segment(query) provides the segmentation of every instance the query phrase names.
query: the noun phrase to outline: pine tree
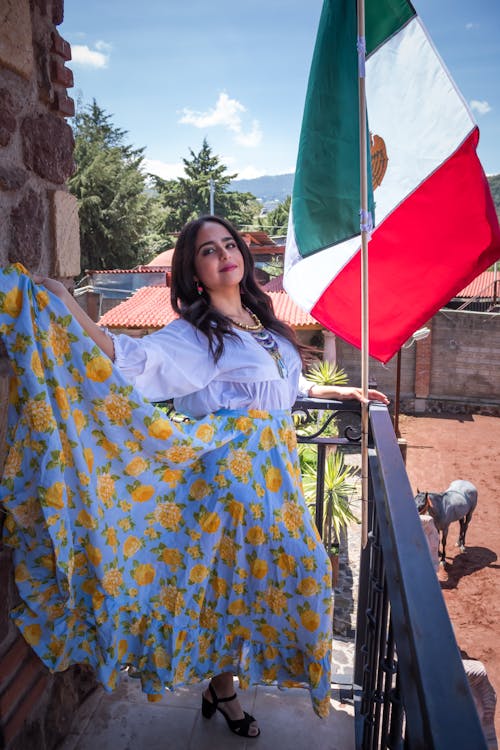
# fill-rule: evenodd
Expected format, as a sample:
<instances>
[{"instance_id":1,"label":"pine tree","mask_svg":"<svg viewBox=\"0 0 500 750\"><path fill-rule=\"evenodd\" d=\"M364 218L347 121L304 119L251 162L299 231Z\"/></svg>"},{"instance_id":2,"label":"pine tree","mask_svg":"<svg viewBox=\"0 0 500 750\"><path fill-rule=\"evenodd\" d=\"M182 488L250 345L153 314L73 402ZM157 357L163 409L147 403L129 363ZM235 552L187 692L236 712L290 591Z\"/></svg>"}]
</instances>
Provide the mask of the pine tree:
<instances>
[{"instance_id":1,"label":"pine tree","mask_svg":"<svg viewBox=\"0 0 500 750\"><path fill-rule=\"evenodd\" d=\"M112 124L111 117L93 100L92 104L76 115L73 122L75 141L74 157L77 169L69 182L69 189L78 200L80 224L81 260L82 269L99 270L117 268L129 268L143 261L148 254L146 237L148 233L151 208L151 200L145 192L145 176L141 170L144 148L136 149L125 143L126 132Z\"/></svg>"},{"instance_id":2,"label":"pine tree","mask_svg":"<svg viewBox=\"0 0 500 750\"><path fill-rule=\"evenodd\" d=\"M198 154L189 148L190 158L183 158L185 176L175 180L166 180L154 175L150 175L165 210L163 228L165 234L175 234L188 221L210 212L210 182L213 181L214 199L214 214L225 217L238 226L254 223L260 207L255 197L250 193L233 192L228 189L230 184L237 174L227 174L227 167L220 162L219 156L213 154L208 142L205 138Z\"/></svg>"}]
</instances>

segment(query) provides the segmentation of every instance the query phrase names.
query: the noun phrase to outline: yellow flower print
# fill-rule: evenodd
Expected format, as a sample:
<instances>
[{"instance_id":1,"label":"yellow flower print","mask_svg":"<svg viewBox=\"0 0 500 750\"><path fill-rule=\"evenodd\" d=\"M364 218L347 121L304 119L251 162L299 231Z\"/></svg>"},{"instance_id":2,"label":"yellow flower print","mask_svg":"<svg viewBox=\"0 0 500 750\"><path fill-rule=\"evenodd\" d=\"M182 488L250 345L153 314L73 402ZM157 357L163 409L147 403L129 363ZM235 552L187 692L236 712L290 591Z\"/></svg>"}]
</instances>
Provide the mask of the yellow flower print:
<instances>
[{"instance_id":1,"label":"yellow flower print","mask_svg":"<svg viewBox=\"0 0 500 750\"><path fill-rule=\"evenodd\" d=\"M315 560L313 556L309 556L311 557L303 557L301 561L305 569L305 570L312 571L316 569L316 564Z\"/></svg>"},{"instance_id":2,"label":"yellow flower print","mask_svg":"<svg viewBox=\"0 0 500 750\"><path fill-rule=\"evenodd\" d=\"M260 436L259 447L264 450L269 450L274 447L275 447L277 443L276 438L271 427L267 426L262 431Z\"/></svg>"},{"instance_id":3,"label":"yellow flower print","mask_svg":"<svg viewBox=\"0 0 500 750\"><path fill-rule=\"evenodd\" d=\"M105 573L102 580L102 585L106 592L112 596L118 596L121 588L123 584L123 577L121 571L117 569L113 568Z\"/></svg>"},{"instance_id":4,"label":"yellow flower print","mask_svg":"<svg viewBox=\"0 0 500 750\"><path fill-rule=\"evenodd\" d=\"M199 426L196 431L195 436L203 442L208 443L212 440L214 434L214 430L213 426L205 423Z\"/></svg>"},{"instance_id":5,"label":"yellow flower print","mask_svg":"<svg viewBox=\"0 0 500 750\"><path fill-rule=\"evenodd\" d=\"M140 485L130 493L132 498L135 502L145 502L151 499L151 498L155 493L155 488L151 485Z\"/></svg>"},{"instance_id":6,"label":"yellow flower print","mask_svg":"<svg viewBox=\"0 0 500 750\"><path fill-rule=\"evenodd\" d=\"M268 588L264 596L266 603L273 613L273 614L282 615L284 610L287 608L287 599L285 594L277 587L271 584Z\"/></svg>"},{"instance_id":7,"label":"yellow flower print","mask_svg":"<svg viewBox=\"0 0 500 750\"><path fill-rule=\"evenodd\" d=\"M118 659L121 660L124 658L128 651L128 643L125 639L121 639L118 644L117 655L118 655Z\"/></svg>"},{"instance_id":8,"label":"yellow flower print","mask_svg":"<svg viewBox=\"0 0 500 750\"><path fill-rule=\"evenodd\" d=\"M108 544L115 552L118 546L118 541L116 531L112 526L105 531L107 545Z\"/></svg>"},{"instance_id":9,"label":"yellow flower print","mask_svg":"<svg viewBox=\"0 0 500 750\"><path fill-rule=\"evenodd\" d=\"M296 434L295 430L290 427L280 429L279 434L280 442L286 445L289 451L291 451L295 448L297 443Z\"/></svg>"},{"instance_id":10,"label":"yellow flower print","mask_svg":"<svg viewBox=\"0 0 500 750\"><path fill-rule=\"evenodd\" d=\"M168 461L175 463L183 463L188 461L194 458L196 451L191 446L185 445L177 445L165 451L165 455Z\"/></svg>"},{"instance_id":11,"label":"yellow flower print","mask_svg":"<svg viewBox=\"0 0 500 750\"><path fill-rule=\"evenodd\" d=\"M267 574L268 570L268 565L266 560L257 558L251 562L250 567L251 574L256 578L260 580L264 578Z\"/></svg>"},{"instance_id":12,"label":"yellow flower print","mask_svg":"<svg viewBox=\"0 0 500 750\"><path fill-rule=\"evenodd\" d=\"M153 565L147 563L139 564L133 571L131 575L136 581L141 586L150 584L154 581L156 573Z\"/></svg>"},{"instance_id":13,"label":"yellow flower print","mask_svg":"<svg viewBox=\"0 0 500 750\"><path fill-rule=\"evenodd\" d=\"M24 628L23 633L25 640L32 646L38 645L42 633L40 624L32 624L34 625L29 625Z\"/></svg>"},{"instance_id":14,"label":"yellow flower print","mask_svg":"<svg viewBox=\"0 0 500 750\"><path fill-rule=\"evenodd\" d=\"M209 573L209 568L201 564L197 564L191 568L189 575L189 583L200 583L204 581L207 577Z\"/></svg>"},{"instance_id":15,"label":"yellow flower print","mask_svg":"<svg viewBox=\"0 0 500 750\"><path fill-rule=\"evenodd\" d=\"M131 530L132 526L131 520L128 518L123 518L125 519L120 519L117 524L123 532L127 532L127 531Z\"/></svg>"},{"instance_id":16,"label":"yellow flower print","mask_svg":"<svg viewBox=\"0 0 500 750\"><path fill-rule=\"evenodd\" d=\"M299 529L301 528L303 522L302 511L301 507L297 503L285 502L282 507L282 519L285 526L292 536L297 537Z\"/></svg>"},{"instance_id":17,"label":"yellow flower print","mask_svg":"<svg viewBox=\"0 0 500 750\"><path fill-rule=\"evenodd\" d=\"M254 487L256 495L261 498L264 497L265 493L265 491L263 487L259 483L255 483L255 487Z\"/></svg>"},{"instance_id":18,"label":"yellow flower print","mask_svg":"<svg viewBox=\"0 0 500 750\"><path fill-rule=\"evenodd\" d=\"M96 547L90 544L88 544L85 548L87 556L89 560L93 565L97 566L101 563L102 559L102 554L100 550Z\"/></svg>"},{"instance_id":19,"label":"yellow flower print","mask_svg":"<svg viewBox=\"0 0 500 750\"><path fill-rule=\"evenodd\" d=\"M258 629L267 641L277 641L279 634L278 630L274 627L267 624L263 624L258 627Z\"/></svg>"},{"instance_id":20,"label":"yellow flower print","mask_svg":"<svg viewBox=\"0 0 500 750\"><path fill-rule=\"evenodd\" d=\"M31 368L37 378L43 378L44 373L41 360L37 350L35 349L32 354L31 361Z\"/></svg>"},{"instance_id":21,"label":"yellow flower print","mask_svg":"<svg viewBox=\"0 0 500 750\"><path fill-rule=\"evenodd\" d=\"M162 668L166 669L170 667L170 658L166 651L162 646L158 646L153 653L153 662L156 668Z\"/></svg>"},{"instance_id":22,"label":"yellow flower print","mask_svg":"<svg viewBox=\"0 0 500 750\"><path fill-rule=\"evenodd\" d=\"M199 545L192 545L194 546L190 546L186 547L186 554L187 554L194 559L198 559L202 557L202 553L200 548Z\"/></svg>"},{"instance_id":23,"label":"yellow flower print","mask_svg":"<svg viewBox=\"0 0 500 750\"><path fill-rule=\"evenodd\" d=\"M94 579L88 579L83 582L81 587L84 592L90 595L92 595L96 592L97 586L97 581Z\"/></svg>"},{"instance_id":24,"label":"yellow flower print","mask_svg":"<svg viewBox=\"0 0 500 750\"><path fill-rule=\"evenodd\" d=\"M106 454L106 458L109 459L117 458L120 454L120 450L116 443L110 442L107 438L103 438L98 444L102 447Z\"/></svg>"},{"instance_id":25,"label":"yellow flower print","mask_svg":"<svg viewBox=\"0 0 500 750\"><path fill-rule=\"evenodd\" d=\"M267 489L273 492L277 492L281 488L282 482L282 477L281 472L278 468L274 467L269 467L265 472L265 481Z\"/></svg>"},{"instance_id":26,"label":"yellow flower print","mask_svg":"<svg viewBox=\"0 0 500 750\"><path fill-rule=\"evenodd\" d=\"M239 449L231 451L228 460L228 465L231 472L236 478L246 481L249 473L252 469L252 462L250 457L245 450Z\"/></svg>"},{"instance_id":27,"label":"yellow flower print","mask_svg":"<svg viewBox=\"0 0 500 750\"><path fill-rule=\"evenodd\" d=\"M110 422L113 424L122 425L129 421L131 417L131 407L128 399L120 393L112 393L104 399L102 408Z\"/></svg>"},{"instance_id":28,"label":"yellow flower print","mask_svg":"<svg viewBox=\"0 0 500 750\"><path fill-rule=\"evenodd\" d=\"M54 418L52 414L52 410L49 404L42 400L38 400L30 399L26 406L26 412L30 425L34 431L43 432L52 431L56 425Z\"/></svg>"},{"instance_id":29,"label":"yellow flower print","mask_svg":"<svg viewBox=\"0 0 500 750\"><path fill-rule=\"evenodd\" d=\"M64 499L63 497L65 485L61 482L55 482L52 486L47 489L45 496L45 504L58 509L62 509L64 506Z\"/></svg>"},{"instance_id":30,"label":"yellow flower print","mask_svg":"<svg viewBox=\"0 0 500 750\"><path fill-rule=\"evenodd\" d=\"M98 476L97 483L97 490L96 490L98 498L105 504L113 498L115 494L115 482L111 475L107 473Z\"/></svg>"},{"instance_id":31,"label":"yellow flower print","mask_svg":"<svg viewBox=\"0 0 500 750\"><path fill-rule=\"evenodd\" d=\"M31 579L31 575L25 563L20 561L15 567L15 579L16 583L20 583Z\"/></svg>"},{"instance_id":32,"label":"yellow flower print","mask_svg":"<svg viewBox=\"0 0 500 750\"><path fill-rule=\"evenodd\" d=\"M277 673L278 668L277 664L272 666L264 669L262 673L263 679L267 682L276 682L278 674Z\"/></svg>"},{"instance_id":33,"label":"yellow flower print","mask_svg":"<svg viewBox=\"0 0 500 750\"><path fill-rule=\"evenodd\" d=\"M168 439L173 433L173 428L171 423L168 419L164 418L158 418L151 422L148 428L148 434L153 437L164 440Z\"/></svg>"},{"instance_id":34,"label":"yellow flower print","mask_svg":"<svg viewBox=\"0 0 500 750\"><path fill-rule=\"evenodd\" d=\"M65 432L59 431L59 434L62 446L61 461L65 466L72 467L74 466L74 462L72 448L71 444Z\"/></svg>"},{"instance_id":35,"label":"yellow flower print","mask_svg":"<svg viewBox=\"0 0 500 750\"><path fill-rule=\"evenodd\" d=\"M19 394L18 390L19 388L20 382L17 376L12 376L9 381L9 403L15 405L19 402Z\"/></svg>"},{"instance_id":36,"label":"yellow flower print","mask_svg":"<svg viewBox=\"0 0 500 750\"><path fill-rule=\"evenodd\" d=\"M92 472L94 463L94 456L93 452L91 448L84 448L83 451L84 458L87 465L87 466L89 473Z\"/></svg>"},{"instance_id":37,"label":"yellow flower print","mask_svg":"<svg viewBox=\"0 0 500 750\"><path fill-rule=\"evenodd\" d=\"M182 510L176 503L171 501L172 502L161 503L157 504L153 514L154 520L160 524L163 528L175 531L179 530L179 525L182 518Z\"/></svg>"},{"instance_id":38,"label":"yellow flower print","mask_svg":"<svg viewBox=\"0 0 500 750\"><path fill-rule=\"evenodd\" d=\"M185 608L184 597L183 593L174 586L172 585L162 587L159 597L161 605L165 607L169 612L175 615L179 615L183 610Z\"/></svg>"},{"instance_id":39,"label":"yellow flower print","mask_svg":"<svg viewBox=\"0 0 500 750\"><path fill-rule=\"evenodd\" d=\"M78 435L80 435L82 431L85 427L87 423L87 419L85 415L82 410L78 409L74 409L72 413L73 418L76 428Z\"/></svg>"},{"instance_id":40,"label":"yellow flower print","mask_svg":"<svg viewBox=\"0 0 500 750\"><path fill-rule=\"evenodd\" d=\"M236 419L235 425L237 429L244 433L247 433L251 431L253 427L253 421L249 417L243 416Z\"/></svg>"},{"instance_id":41,"label":"yellow flower print","mask_svg":"<svg viewBox=\"0 0 500 750\"><path fill-rule=\"evenodd\" d=\"M40 311L42 311L49 303L49 297L48 293L44 290L41 290L37 292L36 297L36 302L38 306Z\"/></svg>"},{"instance_id":42,"label":"yellow flower print","mask_svg":"<svg viewBox=\"0 0 500 750\"><path fill-rule=\"evenodd\" d=\"M200 624L203 628L212 629L216 629L218 626L218 617L216 613L211 609L204 607L200 614Z\"/></svg>"},{"instance_id":43,"label":"yellow flower print","mask_svg":"<svg viewBox=\"0 0 500 750\"><path fill-rule=\"evenodd\" d=\"M263 508L261 504L259 503L250 503L250 508L253 518L257 520L261 519L263 516Z\"/></svg>"},{"instance_id":44,"label":"yellow flower print","mask_svg":"<svg viewBox=\"0 0 500 750\"><path fill-rule=\"evenodd\" d=\"M328 653L330 649L330 644L328 640L324 640L317 643L312 653L314 658L320 660L324 658Z\"/></svg>"},{"instance_id":45,"label":"yellow flower print","mask_svg":"<svg viewBox=\"0 0 500 750\"><path fill-rule=\"evenodd\" d=\"M11 317L16 318L18 317L22 309L23 301L23 293L19 288L15 287L2 296L0 303L0 312L7 314Z\"/></svg>"},{"instance_id":46,"label":"yellow flower print","mask_svg":"<svg viewBox=\"0 0 500 750\"><path fill-rule=\"evenodd\" d=\"M247 640L251 640L251 633L250 629L240 625L238 625L231 629L231 635L235 637L239 637ZM229 659L228 666L233 663L233 657L230 655L228 655ZM240 687L242 682L240 679Z\"/></svg>"},{"instance_id":47,"label":"yellow flower print","mask_svg":"<svg viewBox=\"0 0 500 750\"><path fill-rule=\"evenodd\" d=\"M140 451L141 451L142 447L140 443L136 441L126 440L124 444L127 449L130 453L136 453Z\"/></svg>"},{"instance_id":48,"label":"yellow flower print","mask_svg":"<svg viewBox=\"0 0 500 750\"><path fill-rule=\"evenodd\" d=\"M201 500L209 494L210 494L210 487L204 479L197 479L192 483L190 487L189 494L190 498L197 500Z\"/></svg>"},{"instance_id":49,"label":"yellow flower print","mask_svg":"<svg viewBox=\"0 0 500 750\"><path fill-rule=\"evenodd\" d=\"M231 538L224 534L221 538L219 545L219 550L221 558L227 565L234 565L236 561L236 547L235 542Z\"/></svg>"},{"instance_id":50,"label":"yellow flower print","mask_svg":"<svg viewBox=\"0 0 500 750\"><path fill-rule=\"evenodd\" d=\"M162 476L162 480L168 484L171 488L175 488L179 483L182 480L184 472L181 470L166 469Z\"/></svg>"},{"instance_id":51,"label":"yellow flower print","mask_svg":"<svg viewBox=\"0 0 500 750\"><path fill-rule=\"evenodd\" d=\"M133 508L132 504L126 501L123 500L119 502L119 506L121 510L125 513L127 513Z\"/></svg>"},{"instance_id":52,"label":"yellow flower print","mask_svg":"<svg viewBox=\"0 0 500 750\"><path fill-rule=\"evenodd\" d=\"M234 525L241 525L244 521L245 513L245 509L244 504L234 499L232 499L229 503L227 510L230 516L232 517Z\"/></svg>"},{"instance_id":53,"label":"yellow flower print","mask_svg":"<svg viewBox=\"0 0 500 750\"><path fill-rule=\"evenodd\" d=\"M301 615L301 622L304 627L310 632L314 632L319 627L320 621L320 616L315 612L311 610L304 610Z\"/></svg>"},{"instance_id":54,"label":"yellow flower print","mask_svg":"<svg viewBox=\"0 0 500 750\"><path fill-rule=\"evenodd\" d=\"M205 512L201 514L198 522L203 531L207 533L215 533L219 529L220 523L220 518L217 513L213 512Z\"/></svg>"},{"instance_id":55,"label":"yellow flower print","mask_svg":"<svg viewBox=\"0 0 500 750\"><path fill-rule=\"evenodd\" d=\"M320 589L319 585L316 580L312 577L304 577L300 582L297 588L297 593L298 593L304 596L312 596L318 593Z\"/></svg>"},{"instance_id":56,"label":"yellow flower print","mask_svg":"<svg viewBox=\"0 0 500 750\"><path fill-rule=\"evenodd\" d=\"M171 548L165 548L162 553L161 557L162 561L166 563L172 570L174 573L179 568L182 562L182 554L177 549Z\"/></svg>"},{"instance_id":57,"label":"yellow flower print","mask_svg":"<svg viewBox=\"0 0 500 750\"><path fill-rule=\"evenodd\" d=\"M256 526L249 528L245 539L251 544L257 546L263 544L266 540L266 536L261 526Z\"/></svg>"},{"instance_id":58,"label":"yellow flower print","mask_svg":"<svg viewBox=\"0 0 500 750\"><path fill-rule=\"evenodd\" d=\"M269 412L267 411L261 410L251 409L249 410L248 411L248 416L253 419L265 419L269 418Z\"/></svg>"},{"instance_id":59,"label":"yellow flower print","mask_svg":"<svg viewBox=\"0 0 500 750\"><path fill-rule=\"evenodd\" d=\"M3 475L4 479L9 479L13 478L17 475L21 468L22 462L22 454L15 448L11 448L7 457L6 461L4 465Z\"/></svg>"},{"instance_id":60,"label":"yellow flower print","mask_svg":"<svg viewBox=\"0 0 500 750\"><path fill-rule=\"evenodd\" d=\"M221 577L215 577L211 582L214 592L218 597L227 597L227 583L225 579Z\"/></svg>"},{"instance_id":61,"label":"yellow flower print","mask_svg":"<svg viewBox=\"0 0 500 750\"><path fill-rule=\"evenodd\" d=\"M86 376L91 380L95 382L104 382L112 375L112 365L110 359L103 355L97 355L88 361L85 368Z\"/></svg>"},{"instance_id":62,"label":"yellow flower print","mask_svg":"<svg viewBox=\"0 0 500 750\"><path fill-rule=\"evenodd\" d=\"M93 529L97 528L97 521L89 514L87 510L83 509L78 513L77 522L84 527L88 529Z\"/></svg>"},{"instance_id":63,"label":"yellow flower print","mask_svg":"<svg viewBox=\"0 0 500 750\"><path fill-rule=\"evenodd\" d=\"M272 524L269 528L269 532L273 540L277 540L281 539L283 535L282 534L278 525L276 524Z\"/></svg>"},{"instance_id":64,"label":"yellow flower print","mask_svg":"<svg viewBox=\"0 0 500 750\"><path fill-rule=\"evenodd\" d=\"M264 654L265 658L269 661L275 660L278 656L279 655L279 651L277 647L268 644L264 650Z\"/></svg>"},{"instance_id":65,"label":"yellow flower print","mask_svg":"<svg viewBox=\"0 0 500 750\"><path fill-rule=\"evenodd\" d=\"M138 456L131 460L125 468L124 471L127 475L132 476L138 476L144 472L148 467L148 462L143 458Z\"/></svg>"},{"instance_id":66,"label":"yellow flower print","mask_svg":"<svg viewBox=\"0 0 500 750\"><path fill-rule=\"evenodd\" d=\"M69 414L69 403L66 392L64 388L60 386L56 386L54 390L54 396L57 404L61 412L62 417L66 419Z\"/></svg>"},{"instance_id":67,"label":"yellow flower print","mask_svg":"<svg viewBox=\"0 0 500 750\"><path fill-rule=\"evenodd\" d=\"M317 713L319 717L323 718L327 718L329 714L330 708L330 697L328 696L320 700L314 700L313 702Z\"/></svg>"},{"instance_id":68,"label":"yellow flower print","mask_svg":"<svg viewBox=\"0 0 500 750\"><path fill-rule=\"evenodd\" d=\"M140 549L142 545L140 539L135 536L128 536L123 545L123 551L124 555L127 559L131 557Z\"/></svg>"}]
</instances>

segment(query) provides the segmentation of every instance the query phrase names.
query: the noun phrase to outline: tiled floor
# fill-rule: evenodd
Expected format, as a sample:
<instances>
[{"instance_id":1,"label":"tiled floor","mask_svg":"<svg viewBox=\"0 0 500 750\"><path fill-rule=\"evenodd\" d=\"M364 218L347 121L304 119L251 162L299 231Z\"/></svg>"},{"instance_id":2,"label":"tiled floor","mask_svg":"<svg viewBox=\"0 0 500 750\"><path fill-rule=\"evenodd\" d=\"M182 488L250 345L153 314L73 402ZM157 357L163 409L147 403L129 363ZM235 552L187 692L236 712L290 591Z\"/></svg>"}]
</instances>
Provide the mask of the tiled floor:
<instances>
[{"instance_id":1,"label":"tiled floor","mask_svg":"<svg viewBox=\"0 0 500 750\"><path fill-rule=\"evenodd\" d=\"M125 673L120 686L113 694L107 694L99 689L84 703L75 717L71 732L58 750L251 750L348 750L354 750L354 724L352 703L341 701L340 684L332 684L332 709L328 719L320 719L313 713L308 691L299 689L282 690L272 687L255 687L241 694L242 704L247 711L258 718L261 734L258 739L241 739L230 732L222 716L218 712L209 722L201 716L201 686L177 689L175 693L169 693L159 703L150 703L141 691L139 680L130 678ZM335 680L348 686L351 681L352 669L350 662L353 647L351 641L334 641L333 663Z\"/></svg>"}]
</instances>

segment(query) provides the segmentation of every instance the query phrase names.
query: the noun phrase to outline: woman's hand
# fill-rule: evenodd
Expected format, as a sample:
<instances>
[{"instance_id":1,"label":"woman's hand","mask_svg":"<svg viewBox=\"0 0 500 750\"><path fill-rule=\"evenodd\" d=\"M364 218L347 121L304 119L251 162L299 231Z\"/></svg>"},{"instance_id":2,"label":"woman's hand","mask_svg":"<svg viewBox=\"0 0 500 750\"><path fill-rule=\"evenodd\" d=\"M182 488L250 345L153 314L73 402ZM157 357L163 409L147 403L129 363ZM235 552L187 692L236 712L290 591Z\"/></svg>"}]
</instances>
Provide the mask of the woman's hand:
<instances>
[{"instance_id":1,"label":"woman's hand","mask_svg":"<svg viewBox=\"0 0 500 750\"><path fill-rule=\"evenodd\" d=\"M370 401L379 401L386 405L390 402L385 394L374 389L368 389L367 394L367 399L363 398L362 388L350 386L337 386L317 385L315 384L311 386L308 395L315 398L332 399L344 400L355 399L362 403L367 403Z\"/></svg>"},{"instance_id":2,"label":"woman's hand","mask_svg":"<svg viewBox=\"0 0 500 750\"><path fill-rule=\"evenodd\" d=\"M69 293L65 286L61 282L51 278L42 276L37 274L33 274L32 278L35 283L43 286L58 297L62 299L65 295L69 294Z\"/></svg>"}]
</instances>

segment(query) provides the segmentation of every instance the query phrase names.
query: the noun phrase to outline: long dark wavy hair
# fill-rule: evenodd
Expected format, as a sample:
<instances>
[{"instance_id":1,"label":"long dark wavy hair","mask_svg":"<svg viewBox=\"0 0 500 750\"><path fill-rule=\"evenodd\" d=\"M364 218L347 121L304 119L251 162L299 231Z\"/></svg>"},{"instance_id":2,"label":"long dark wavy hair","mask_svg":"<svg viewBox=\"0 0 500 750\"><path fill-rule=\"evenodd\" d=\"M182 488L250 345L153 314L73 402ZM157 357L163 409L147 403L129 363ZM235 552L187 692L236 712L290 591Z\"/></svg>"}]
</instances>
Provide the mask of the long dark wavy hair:
<instances>
[{"instance_id":1,"label":"long dark wavy hair","mask_svg":"<svg viewBox=\"0 0 500 750\"><path fill-rule=\"evenodd\" d=\"M216 363L224 352L224 336L237 336L229 319L211 306L209 297L205 289L199 294L194 280L195 272L196 238L199 230L206 223L210 222L222 225L234 239L242 255L244 262L244 271L240 286L240 292L243 305L256 314L266 329L276 332L292 343L302 357L304 348L298 341L292 328L281 321L275 316L270 298L259 285L255 278L253 257L239 232L224 218L207 214L187 223L182 230L176 242L172 263L171 294L171 305L178 314L207 336L212 355Z\"/></svg>"}]
</instances>

